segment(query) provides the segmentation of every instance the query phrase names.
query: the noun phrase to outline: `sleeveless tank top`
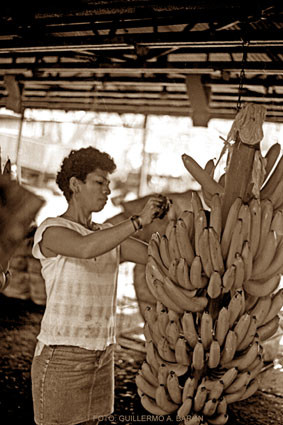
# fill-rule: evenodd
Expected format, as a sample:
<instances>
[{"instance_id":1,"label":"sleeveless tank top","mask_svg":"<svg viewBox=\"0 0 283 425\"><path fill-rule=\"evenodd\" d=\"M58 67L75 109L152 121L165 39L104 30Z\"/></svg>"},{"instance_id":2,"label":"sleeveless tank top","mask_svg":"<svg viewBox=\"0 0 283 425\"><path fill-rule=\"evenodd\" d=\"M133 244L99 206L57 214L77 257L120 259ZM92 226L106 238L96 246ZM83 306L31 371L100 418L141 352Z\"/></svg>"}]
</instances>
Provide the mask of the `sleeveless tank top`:
<instances>
[{"instance_id":1,"label":"sleeveless tank top","mask_svg":"<svg viewBox=\"0 0 283 425\"><path fill-rule=\"evenodd\" d=\"M105 254L91 259L81 259L59 255L48 258L42 254L39 244L46 229L51 226L67 227L83 235L87 235L93 232L82 225L60 217L45 219L37 229L34 237L33 256L41 261L42 268L41 272L45 281L47 298L46 307L41 324L38 340L47 345L70 345L92 350L103 350L109 345L116 342L115 333L116 325L117 279L120 253L119 246ZM98 229L103 229L112 225L108 223L98 225Z\"/></svg>"}]
</instances>

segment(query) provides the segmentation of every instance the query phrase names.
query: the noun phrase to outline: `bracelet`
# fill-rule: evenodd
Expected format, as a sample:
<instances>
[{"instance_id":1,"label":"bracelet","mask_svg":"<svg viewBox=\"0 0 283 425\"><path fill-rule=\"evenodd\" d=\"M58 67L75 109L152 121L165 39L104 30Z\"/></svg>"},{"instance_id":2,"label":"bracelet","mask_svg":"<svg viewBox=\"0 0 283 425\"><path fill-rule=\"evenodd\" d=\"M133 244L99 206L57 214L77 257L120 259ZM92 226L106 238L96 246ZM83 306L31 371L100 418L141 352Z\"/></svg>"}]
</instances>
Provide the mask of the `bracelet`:
<instances>
[{"instance_id":1,"label":"bracelet","mask_svg":"<svg viewBox=\"0 0 283 425\"><path fill-rule=\"evenodd\" d=\"M133 225L135 231L139 230L143 228L140 216L136 215L132 216L131 215L130 219Z\"/></svg>"}]
</instances>

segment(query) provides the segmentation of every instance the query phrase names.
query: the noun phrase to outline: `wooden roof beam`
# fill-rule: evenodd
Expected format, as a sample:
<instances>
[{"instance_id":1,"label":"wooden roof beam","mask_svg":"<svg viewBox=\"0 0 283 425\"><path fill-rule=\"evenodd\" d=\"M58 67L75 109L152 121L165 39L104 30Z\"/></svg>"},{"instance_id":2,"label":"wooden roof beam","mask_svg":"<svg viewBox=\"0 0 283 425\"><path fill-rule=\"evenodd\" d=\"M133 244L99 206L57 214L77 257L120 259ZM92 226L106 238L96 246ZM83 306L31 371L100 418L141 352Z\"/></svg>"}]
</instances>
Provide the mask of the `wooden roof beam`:
<instances>
[{"instance_id":1,"label":"wooden roof beam","mask_svg":"<svg viewBox=\"0 0 283 425\"><path fill-rule=\"evenodd\" d=\"M194 126L200 126L207 127L210 116L208 108L208 101L206 93L203 85L201 81L201 75L188 75L186 78L186 83L187 91L191 106L192 110L192 120Z\"/></svg>"}]
</instances>

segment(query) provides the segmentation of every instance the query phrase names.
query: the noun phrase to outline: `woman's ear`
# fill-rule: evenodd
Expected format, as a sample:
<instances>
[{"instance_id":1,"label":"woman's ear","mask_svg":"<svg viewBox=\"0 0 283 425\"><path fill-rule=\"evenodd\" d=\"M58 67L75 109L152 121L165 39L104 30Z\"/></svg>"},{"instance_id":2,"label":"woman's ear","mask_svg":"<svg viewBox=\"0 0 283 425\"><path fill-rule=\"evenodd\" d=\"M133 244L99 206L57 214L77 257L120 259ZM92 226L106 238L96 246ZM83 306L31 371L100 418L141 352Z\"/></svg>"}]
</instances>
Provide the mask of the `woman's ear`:
<instances>
[{"instance_id":1,"label":"woman's ear","mask_svg":"<svg viewBox=\"0 0 283 425\"><path fill-rule=\"evenodd\" d=\"M69 181L70 189L71 189L73 193L78 193L79 191L79 186L78 179L76 177L72 176Z\"/></svg>"}]
</instances>

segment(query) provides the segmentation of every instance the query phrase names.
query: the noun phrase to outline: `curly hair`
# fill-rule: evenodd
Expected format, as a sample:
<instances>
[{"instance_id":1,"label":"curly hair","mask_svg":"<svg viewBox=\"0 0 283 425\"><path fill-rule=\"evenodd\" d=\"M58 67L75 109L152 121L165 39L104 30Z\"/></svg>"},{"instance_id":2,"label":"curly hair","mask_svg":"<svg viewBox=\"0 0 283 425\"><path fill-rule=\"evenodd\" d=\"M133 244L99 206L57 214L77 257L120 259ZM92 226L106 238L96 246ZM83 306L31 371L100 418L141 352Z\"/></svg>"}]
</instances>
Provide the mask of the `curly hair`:
<instances>
[{"instance_id":1,"label":"curly hair","mask_svg":"<svg viewBox=\"0 0 283 425\"><path fill-rule=\"evenodd\" d=\"M62 163L60 171L57 173L56 182L58 186L62 191L67 201L71 200L72 192L69 185L70 178L74 176L75 177L83 182L85 182L87 175L99 168L110 173L112 173L116 168L116 164L109 154L100 151L93 147L89 146L89 147L71 151L68 157L65 157Z\"/></svg>"}]
</instances>

